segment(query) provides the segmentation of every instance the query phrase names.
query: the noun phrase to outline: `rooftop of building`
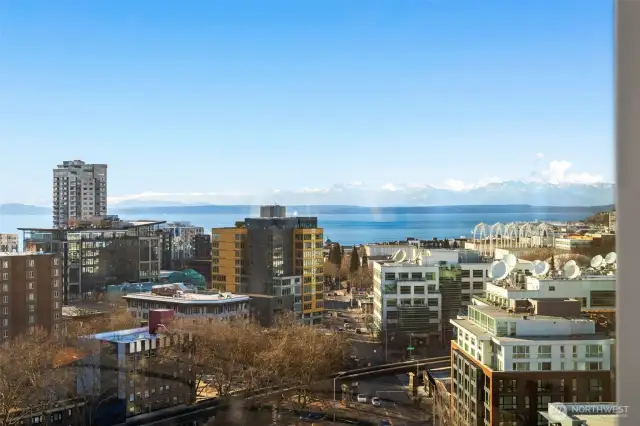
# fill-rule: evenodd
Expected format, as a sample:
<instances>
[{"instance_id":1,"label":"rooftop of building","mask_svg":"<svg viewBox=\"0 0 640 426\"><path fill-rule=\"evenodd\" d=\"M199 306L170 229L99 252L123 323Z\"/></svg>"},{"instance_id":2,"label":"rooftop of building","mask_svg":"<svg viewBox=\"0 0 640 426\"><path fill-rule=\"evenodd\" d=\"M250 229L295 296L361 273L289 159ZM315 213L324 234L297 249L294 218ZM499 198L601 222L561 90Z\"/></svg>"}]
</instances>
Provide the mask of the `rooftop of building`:
<instances>
[{"instance_id":1,"label":"rooftop of building","mask_svg":"<svg viewBox=\"0 0 640 426\"><path fill-rule=\"evenodd\" d=\"M219 293L195 293L177 292L174 294L168 295L164 295L151 292L142 292L138 293L133 293L123 296L124 299L168 302L180 304L222 304L226 303L247 301L251 298L248 295L225 292ZM162 286L153 286L157 288Z\"/></svg>"},{"instance_id":2,"label":"rooftop of building","mask_svg":"<svg viewBox=\"0 0 640 426\"><path fill-rule=\"evenodd\" d=\"M515 345L521 344L526 345L532 342L563 341L589 341L614 340L604 333L582 334L548 335L522 336L497 336L487 331L466 318L462 319L450 319L451 323L458 325L477 337L482 339L482 337L495 339L502 344ZM556 318L556 322L565 321L572 321L572 320L559 317L547 317L550 318ZM575 320L587 321L591 320L581 318Z\"/></svg>"},{"instance_id":3,"label":"rooftop of building","mask_svg":"<svg viewBox=\"0 0 640 426\"><path fill-rule=\"evenodd\" d=\"M147 226L160 225L166 223L166 221L148 220L133 220L135 221L122 220L118 218L105 218L103 221L98 218L94 220L81 221L63 228L17 228L21 231L40 232L91 232L120 231Z\"/></svg>"},{"instance_id":4,"label":"rooftop of building","mask_svg":"<svg viewBox=\"0 0 640 426\"><path fill-rule=\"evenodd\" d=\"M10 256L12 257L29 256L48 255L50 256L54 254L52 253L43 252L25 251L16 251L14 252L0 252L0 257L6 257Z\"/></svg>"},{"instance_id":5,"label":"rooftop of building","mask_svg":"<svg viewBox=\"0 0 640 426\"><path fill-rule=\"evenodd\" d=\"M157 335L150 333L148 326L140 328L128 329L123 330L99 333L91 336L87 336L87 339L92 339L114 343L129 343L141 340L147 340L155 338Z\"/></svg>"}]
</instances>

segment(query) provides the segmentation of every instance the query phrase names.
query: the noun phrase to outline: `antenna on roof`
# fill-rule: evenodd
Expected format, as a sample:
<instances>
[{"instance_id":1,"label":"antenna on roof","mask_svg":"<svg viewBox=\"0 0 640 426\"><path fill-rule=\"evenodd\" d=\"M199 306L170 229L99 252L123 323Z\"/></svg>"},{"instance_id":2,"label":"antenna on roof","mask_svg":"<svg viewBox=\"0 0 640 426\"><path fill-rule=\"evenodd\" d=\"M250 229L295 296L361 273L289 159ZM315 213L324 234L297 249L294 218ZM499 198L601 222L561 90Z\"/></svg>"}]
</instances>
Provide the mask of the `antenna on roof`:
<instances>
[{"instance_id":1,"label":"antenna on roof","mask_svg":"<svg viewBox=\"0 0 640 426\"><path fill-rule=\"evenodd\" d=\"M575 262L571 263L570 262L572 261L568 261L563 268L563 274L564 278L569 279L574 279L578 277L581 273L581 271L577 264Z\"/></svg>"}]
</instances>

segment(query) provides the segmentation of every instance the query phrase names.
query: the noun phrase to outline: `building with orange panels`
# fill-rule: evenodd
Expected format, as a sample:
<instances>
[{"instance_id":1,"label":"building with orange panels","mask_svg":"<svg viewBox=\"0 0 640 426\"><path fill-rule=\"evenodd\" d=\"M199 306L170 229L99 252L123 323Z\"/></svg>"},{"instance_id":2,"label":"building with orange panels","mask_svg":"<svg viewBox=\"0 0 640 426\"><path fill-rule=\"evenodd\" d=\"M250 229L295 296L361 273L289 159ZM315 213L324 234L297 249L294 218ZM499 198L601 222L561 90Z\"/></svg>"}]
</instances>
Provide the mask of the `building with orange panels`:
<instances>
[{"instance_id":1,"label":"building with orange panels","mask_svg":"<svg viewBox=\"0 0 640 426\"><path fill-rule=\"evenodd\" d=\"M511 312L499 306L485 305L469 305L467 317L450 320L455 328L455 339L451 344L452 379L451 414L454 424L462 426L516 426L537 425L538 411L546 408L550 402L608 402L613 400L613 372L615 365L614 339L596 332L596 322L581 317L579 300L538 299L522 312ZM540 313L554 311L563 312L554 316Z\"/></svg>"},{"instance_id":2,"label":"building with orange panels","mask_svg":"<svg viewBox=\"0 0 640 426\"><path fill-rule=\"evenodd\" d=\"M62 278L60 257L52 254L26 252L22 253L0 253L0 339L12 338L24 333L35 327L43 328L48 331L55 331L60 329L62 320Z\"/></svg>"},{"instance_id":3,"label":"building with orange panels","mask_svg":"<svg viewBox=\"0 0 640 426\"><path fill-rule=\"evenodd\" d=\"M285 206L262 206L260 218L247 218L241 222L237 222L234 227L212 229L212 287L222 291L251 295L253 308L263 311L293 311L298 319L310 324L321 323L324 308L323 291L323 230L319 228L316 217L287 217Z\"/></svg>"}]
</instances>

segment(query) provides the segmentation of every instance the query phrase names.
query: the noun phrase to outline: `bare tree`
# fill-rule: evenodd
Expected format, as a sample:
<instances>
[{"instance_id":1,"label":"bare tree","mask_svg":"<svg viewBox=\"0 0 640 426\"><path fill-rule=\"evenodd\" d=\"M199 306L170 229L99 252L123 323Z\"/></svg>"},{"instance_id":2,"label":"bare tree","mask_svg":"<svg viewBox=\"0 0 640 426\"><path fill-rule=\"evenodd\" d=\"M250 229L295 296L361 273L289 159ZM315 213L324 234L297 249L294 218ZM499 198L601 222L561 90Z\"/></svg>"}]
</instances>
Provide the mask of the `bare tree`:
<instances>
[{"instance_id":1,"label":"bare tree","mask_svg":"<svg viewBox=\"0 0 640 426\"><path fill-rule=\"evenodd\" d=\"M57 368L68 361L59 355L63 347L59 341L41 329L35 329L29 333L10 340L0 346L0 425L5 426L18 424L20 417L28 410L43 410L59 400L70 398L71 375L63 368Z\"/></svg>"}]
</instances>

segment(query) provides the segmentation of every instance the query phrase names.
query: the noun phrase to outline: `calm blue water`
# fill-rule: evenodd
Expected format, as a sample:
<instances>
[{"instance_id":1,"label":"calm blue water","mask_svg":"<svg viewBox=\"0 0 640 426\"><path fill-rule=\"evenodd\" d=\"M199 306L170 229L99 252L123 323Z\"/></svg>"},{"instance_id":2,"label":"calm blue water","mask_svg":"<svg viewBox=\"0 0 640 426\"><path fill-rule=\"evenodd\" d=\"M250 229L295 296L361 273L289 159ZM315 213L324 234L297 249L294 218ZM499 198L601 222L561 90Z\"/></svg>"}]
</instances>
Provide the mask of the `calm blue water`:
<instances>
[{"instance_id":1,"label":"calm blue water","mask_svg":"<svg viewBox=\"0 0 640 426\"><path fill-rule=\"evenodd\" d=\"M479 222L487 223L542 220L551 222L560 221L574 221L583 219L590 214L583 212L569 212L562 213L523 213L519 212L471 213L394 214L370 214L318 215L320 226L325 229L325 237L343 244L356 244L374 241L389 241L414 237L423 239L467 236L471 236L473 228ZM242 216L227 214L187 215L156 215L151 218L147 216L126 215L125 219L153 219L169 221L186 221L209 229L214 227L231 226L238 220L242 220ZM18 227L51 227L51 215L39 216L0 216L0 233L16 233Z\"/></svg>"}]
</instances>

